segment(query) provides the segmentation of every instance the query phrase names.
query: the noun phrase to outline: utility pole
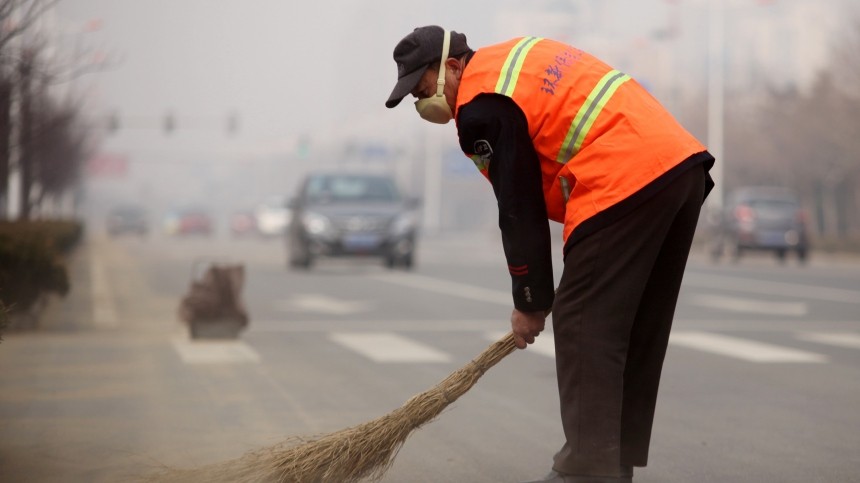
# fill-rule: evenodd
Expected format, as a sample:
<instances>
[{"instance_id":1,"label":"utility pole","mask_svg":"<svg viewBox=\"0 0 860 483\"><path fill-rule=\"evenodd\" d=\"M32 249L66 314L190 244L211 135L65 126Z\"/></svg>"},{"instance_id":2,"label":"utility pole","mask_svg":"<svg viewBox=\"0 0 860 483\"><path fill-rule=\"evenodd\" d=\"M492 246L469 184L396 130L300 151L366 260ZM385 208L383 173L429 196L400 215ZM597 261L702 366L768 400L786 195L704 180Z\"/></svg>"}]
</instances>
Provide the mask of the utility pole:
<instances>
[{"instance_id":1,"label":"utility pole","mask_svg":"<svg viewBox=\"0 0 860 483\"><path fill-rule=\"evenodd\" d=\"M708 109L707 138L708 150L717 159L711 174L716 184L712 193L708 199L712 207L718 210L722 208L724 188L723 186L725 161L724 155L724 93L725 17L723 1L708 1L709 24L708 43Z\"/></svg>"},{"instance_id":2,"label":"utility pole","mask_svg":"<svg viewBox=\"0 0 860 483\"><path fill-rule=\"evenodd\" d=\"M18 217L23 220L29 220L31 212L31 192L34 176L34 169L32 157L32 85L36 55L35 51L25 48L19 61L20 104L19 121L20 125L18 135L18 165L20 177L20 203Z\"/></svg>"}]
</instances>

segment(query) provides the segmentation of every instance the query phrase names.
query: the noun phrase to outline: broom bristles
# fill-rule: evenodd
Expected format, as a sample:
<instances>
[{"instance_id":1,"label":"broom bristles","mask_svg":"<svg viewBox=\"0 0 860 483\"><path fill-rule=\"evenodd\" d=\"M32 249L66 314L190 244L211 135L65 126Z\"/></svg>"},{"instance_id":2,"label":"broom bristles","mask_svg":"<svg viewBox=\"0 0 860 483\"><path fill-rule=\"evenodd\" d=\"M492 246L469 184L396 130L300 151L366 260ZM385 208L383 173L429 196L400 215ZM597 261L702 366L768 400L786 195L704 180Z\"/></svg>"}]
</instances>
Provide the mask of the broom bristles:
<instances>
[{"instance_id":1,"label":"broom bristles","mask_svg":"<svg viewBox=\"0 0 860 483\"><path fill-rule=\"evenodd\" d=\"M512 333L508 333L467 364L430 389L412 397L399 408L374 420L311 439L295 437L273 446L249 453L239 458L195 469L170 469L149 480L162 482L285 482L355 482L364 479L379 480L389 468L402 445L411 433L433 419L472 387L484 373L515 349Z\"/></svg>"}]
</instances>

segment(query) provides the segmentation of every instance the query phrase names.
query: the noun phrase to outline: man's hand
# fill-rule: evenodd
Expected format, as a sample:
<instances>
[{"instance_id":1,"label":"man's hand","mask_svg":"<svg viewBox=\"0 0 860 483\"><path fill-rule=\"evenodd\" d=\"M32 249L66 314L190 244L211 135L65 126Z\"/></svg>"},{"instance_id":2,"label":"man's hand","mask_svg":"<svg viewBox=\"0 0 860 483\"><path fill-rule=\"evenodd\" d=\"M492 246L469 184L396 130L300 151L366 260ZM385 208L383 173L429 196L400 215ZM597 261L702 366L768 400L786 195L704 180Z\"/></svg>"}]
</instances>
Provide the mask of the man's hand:
<instances>
[{"instance_id":1,"label":"man's hand","mask_svg":"<svg viewBox=\"0 0 860 483\"><path fill-rule=\"evenodd\" d=\"M524 312L514 309L511 316L511 325L516 347L520 349L525 349L528 344L534 343L535 339L544 328L545 324L546 313L542 311L534 312Z\"/></svg>"}]
</instances>

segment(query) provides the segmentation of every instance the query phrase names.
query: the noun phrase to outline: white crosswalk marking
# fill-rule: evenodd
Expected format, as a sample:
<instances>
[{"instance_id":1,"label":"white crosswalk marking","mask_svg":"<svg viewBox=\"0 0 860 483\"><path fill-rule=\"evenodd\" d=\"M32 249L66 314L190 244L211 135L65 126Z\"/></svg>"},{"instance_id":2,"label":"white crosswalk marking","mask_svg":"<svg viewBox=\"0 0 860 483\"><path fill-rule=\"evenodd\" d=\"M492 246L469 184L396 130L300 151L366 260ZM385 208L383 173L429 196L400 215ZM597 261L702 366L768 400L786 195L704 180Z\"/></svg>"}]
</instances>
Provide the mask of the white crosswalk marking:
<instances>
[{"instance_id":1,"label":"white crosswalk marking","mask_svg":"<svg viewBox=\"0 0 860 483\"><path fill-rule=\"evenodd\" d=\"M689 348L758 363L789 362L804 362L813 363L824 362L828 359L823 355L737 338L702 332L676 332L671 336L670 343ZM545 331L526 349L529 353L533 353L553 358L555 357L553 332ZM495 341L504 336L504 332L493 331L485 333L486 339ZM833 338L822 338L817 341L821 342L827 340L834 344ZM859 342L851 339L840 339L845 343Z\"/></svg>"},{"instance_id":2,"label":"white crosswalk marking","mask_svg":"<svg viewBox=\"0 0 860 483\"><path fill-rule=\"evenodd\" d=\"M331 340L356 352L376 362L386 363L399 362L448 362L452 359L448 354L406 337L390 332L360 333L352 333L334 332L329 335Z\"/></svg>"},{"instance_id":3,"label":"white crosswalk marking","mask_svg":"<svg viewBox=\"0 0 860 483\"><path fill-rule=\"evenodd\" d=\"M724 289L749 293L772 295L783 297L790 297L855 304L860 304L860 291L812 285L807 285L792 283L757 280L740 277L698 274L693 277L685 277L684 284L693 287Z\"/></svg>"},{"instance_id":4,"label":"white crosswalk marking","mask_svg":"<svg viewBox=\"0 0 860 483\"><path fill-rule=\"evenodd\" d=\"M386 274L371 276L376 280L457 297L484 302L510 306L512 302L510 293L485 288L417 274Z\"/></svg>"},{"instance_id":5,"label":"white crosswalk marking","mask_svg":"<svg viewBox=\"0 0 860 483\"><path fill-rule=\"evenodd\" d=\"M860 334L856 333L816 333L810 332L808 333L799 333L795 336L800 340L807 341L829 345L854 349L860 349Z\"/></svg>"},{"instance_id":6,"label":"white crosswalk marking","mask_svg":"<svg viewBox=\"0 0 860 483\"><path fill-rule=\"evenodd\" d=\"M320 313L334 315L350 315L368 311L372 306L371 301L350 301L332 297L322 294L297 294L289 299L278 301L274 303L276 309L289 312L299 312Z\"/></svg>"},{"instance_id":7,"label":"white crosswalk marking","mask_svg":"<svg viewBox=\"0 0 860 483\"><path fill-rule=\"evenodd\" d=\"M819 363L826 362L827 358L823 355L764 343L716 334L692 331L675 331L670 338L670 344L758 363L781 363L788 362Z\"/></svg>"},{"instance_id":8,"label":"white crosswalk marking","mask_svg":"<svg viewBox=\"0 0 860 483\"><path fill-rule=\"evenodd\" d=\"M106 328L116 327L118 319L114 301L112 288L107 276L105 265L101 258L96 257L92 257L90 271L92 279L92 288L91 292L93 311L93 321L96 326Z\"/></svg>"},{"instance_id":9,"label":"white crosswalk marking","mask_svg":"<svg viewBox=\"0 0 860 483\"><path fill-rule=\"evenodd\" d=\"M827 355L735 337L700 331L673 331L670 340L671 345L756 363L823 363L828 361ZM392 331L343 332L335 331L327 333L330 340L375 362L384 363L449 363L454 358L448 353ZM241 340L192 340L187 337L177 336L170 341L184 363L189 364L256 363L261 361L260 355L252 348ZM796 340L860 350L860 333L842 332L799 332L794 334ZM547 330L537 337L534 343L527 346L526 353L555 359L554 332ZM491 330L483 332L484 339L491 342L499 341L507 332Z\"/></svg>"},{"instance_id":10,"label":"white crosswalk marking","mask_svg":"<svg viewBox=\"0 0 860 483\"><path fill-rule=\"evenodd\" d=\"M808 314L808 308L806 303L802 302L781 302L765 301L752 299L705 294L694 295L690 299L690 304L733 312L750 313L756 313L773 315L796 316L802 316Z\"/></svg>"},{"instance_id":11,"label":"white crosswalk marking","mask_svg":"<svg viewBox=\"0 0 860 483\"><path fill-rule=\"evenodd\" d=\"M173 346L184 363L191 364L250 363L260 363L260 356L255 350L240 340L193 340L181 337L177 337L172 340Z\"/></svg>"}]
</instances>

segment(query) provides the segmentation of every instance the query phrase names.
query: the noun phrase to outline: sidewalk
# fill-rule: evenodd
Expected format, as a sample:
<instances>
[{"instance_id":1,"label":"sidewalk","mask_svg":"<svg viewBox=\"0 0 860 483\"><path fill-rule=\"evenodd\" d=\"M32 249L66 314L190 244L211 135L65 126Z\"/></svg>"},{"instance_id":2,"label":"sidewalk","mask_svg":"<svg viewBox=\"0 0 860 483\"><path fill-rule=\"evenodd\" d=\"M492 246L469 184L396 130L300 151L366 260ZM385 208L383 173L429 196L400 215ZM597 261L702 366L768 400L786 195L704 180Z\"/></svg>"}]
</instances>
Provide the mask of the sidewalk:
<instances>
[{"instance_id":1,"label":"sidewalk","mask_svg":"<svg viewBox=\"0 0 860 483\"><path fill-rule=\"evenodd\" d=\"M259 406L277 406L270 401L245 401L242 390L259 378L260 368L187 366L181 362L171 342L188 338L176 318L174 301L154 297L136 273L130 256L105 246L84 245L71 263L72 290L66 298L53 301L37 330L5 332L0 351L0 482L112 483L136 480L165 465L185 467L233 458L259 446L261 440L270 443L280 440L284 426L292 422L289 413L275 413ZM121 310L109 315L115 319L98 321L93 301L106 294L97 291L107 289ZM242 422L226 417L225 407L240 400L247 406ZM105 281L94 283L94 270L105 270ZM240 394L225 394L221 387L228 387ZM215 377L196 377L202 371ZM214 429L219 435L216 441L211 437Z\"/></svg>"}]
</instances>

